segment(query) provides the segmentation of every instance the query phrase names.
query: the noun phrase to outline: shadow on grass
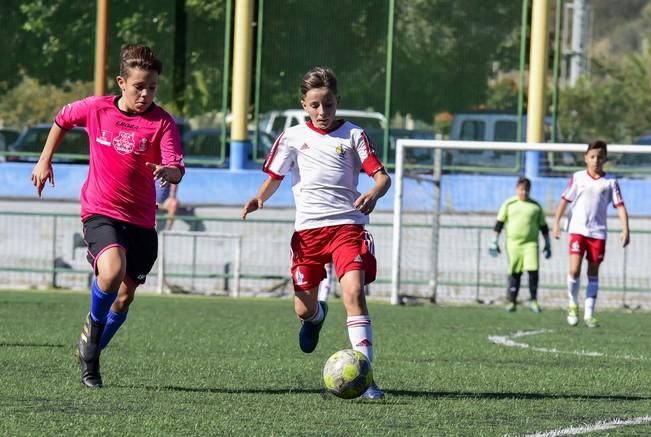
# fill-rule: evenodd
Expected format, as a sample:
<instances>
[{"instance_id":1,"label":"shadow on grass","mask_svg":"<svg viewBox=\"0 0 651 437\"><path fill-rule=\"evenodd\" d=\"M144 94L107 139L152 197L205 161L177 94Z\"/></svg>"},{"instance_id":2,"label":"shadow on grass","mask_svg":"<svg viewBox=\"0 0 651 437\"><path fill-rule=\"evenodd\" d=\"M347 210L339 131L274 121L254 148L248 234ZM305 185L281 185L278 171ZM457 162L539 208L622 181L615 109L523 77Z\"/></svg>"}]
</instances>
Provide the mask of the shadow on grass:
<instances>
[{"instance_id":1,"label":"shadow on grass","mask_svg":"<svg viewBox=\"0 0 651 437\"><path fill-rule=\"evenodd\" d=\"M525 400L571 399L578 400L606 400L629 401L640 401L651 400L651 396L619 395L589 395L564 393L543 393L509 392L433 392L402 390L385 390L386 393L398 396L419 397L423 398L444 399L477 399L506 400L511 399L516 400L520 399Z\"/></svg>"},{"instance_id":2,"label":"shadow on grass","mask_svg":"<svg viewBox=\"0 0 651 437\"><path fill-rule=\"evenodd\" d=\"M533 400L558 399L591 400L641 401L651 400L651 396L621 395L592 395L548 393L490 392L435 392L400 390L385 390L386 394L395 399L401 397L410 397L430 399L479 399L502 400L514 399ZM236 393L257 394L289 394L293 393L306 394L328 394L322 389L283 388L271 389L250 389L203 387L168 386L139 386L146 390L206 393L219 393L232 394ZM134 388L138 386L117 386L121 388Z\"/></svg>"},{"instance_id":3,"label":"shadow on grass","mask_svg":"<svg viewBox=\"0 0 651 437\"><path fill-rule=\"evenodd\" d=\"M0 348L5 347L26 347L33 348L37 347L50 348L64 348L70 345L57 344L47 343L18 343L0 342Z\"/></svg>"}]
</instances>

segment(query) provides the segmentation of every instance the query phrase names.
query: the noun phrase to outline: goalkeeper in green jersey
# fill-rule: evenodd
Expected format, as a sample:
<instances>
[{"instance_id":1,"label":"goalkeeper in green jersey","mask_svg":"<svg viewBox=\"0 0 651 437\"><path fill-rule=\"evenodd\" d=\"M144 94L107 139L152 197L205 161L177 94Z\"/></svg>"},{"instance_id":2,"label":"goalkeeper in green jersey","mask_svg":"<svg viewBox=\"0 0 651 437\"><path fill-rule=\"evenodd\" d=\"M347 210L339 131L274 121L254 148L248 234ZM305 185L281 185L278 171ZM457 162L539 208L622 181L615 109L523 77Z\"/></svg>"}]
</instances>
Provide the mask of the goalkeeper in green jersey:
<instances>
[{"instance_id":1,"label":"goalkeeper in green jersey","mask_svg":"<svg viewBox=\"0 0 651 437\"><path fill-rule=\"evenodd\" d=\"M543 252L546 259L551 258L551 249L549 233L542 207L534 200L529 197L531 186L530 180L521 176L516 183L516 195L506 200L499 209L496 223L494 228L495 234L489 246L489 254L494 257L500 254L499 242L499 235L504 227L506 231L506 249L508 260L508 268L509 278L507 297L509 302L507 308L510 312L515 311L522 273L526 270L529 276L530 304L532 311L539 313L541 309L537 301L537 291L539 279L538 271L539 267L539 244L538 231L542 232L545 242Z\"/></svg>"}]
</instances>

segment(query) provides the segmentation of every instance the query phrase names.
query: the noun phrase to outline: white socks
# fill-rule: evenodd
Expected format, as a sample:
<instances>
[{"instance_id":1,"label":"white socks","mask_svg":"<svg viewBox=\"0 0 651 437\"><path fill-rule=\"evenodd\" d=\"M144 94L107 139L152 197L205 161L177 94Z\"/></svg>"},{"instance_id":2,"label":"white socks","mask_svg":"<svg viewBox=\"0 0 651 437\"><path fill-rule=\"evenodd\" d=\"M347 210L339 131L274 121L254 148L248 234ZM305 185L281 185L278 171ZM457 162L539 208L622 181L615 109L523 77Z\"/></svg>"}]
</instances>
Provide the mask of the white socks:
<instances>
[{"instance_id":1,"label":"white socks","mask_svg":"<svg viewBox=\"0 0 651 437\"><path fill-rule=\"evenodd\" d=\"M585 310L584 319L588 319L593 317L596 304L596 302L599 286L599 278L596 276L588 276L588 283L586 291Z\"/></svg>"},{"instance_id":2,"label":"white socks","mask_svg":"<svg viewBox=\"0 0 651 437\"><path fill-rule=\"evenodd\" d=\"M369 315L362 315L358 316L347 316L347 323L349 338L353 349L363 353L372 363L373 359L373 344L371 322Z\"/></svg>"},{"instance_id":3,"label":"white socks","mask_svg":"<svg viewBox=\"0 0 651 437\"><path fill-rule=\"evenodd\" d=\"M567 286L568 296L570 300L570 304L577 305L579 304L578 297L579 290L580 284L580 278L575 278L568 274L567 281Z\"/></svg>"}]
</instances>

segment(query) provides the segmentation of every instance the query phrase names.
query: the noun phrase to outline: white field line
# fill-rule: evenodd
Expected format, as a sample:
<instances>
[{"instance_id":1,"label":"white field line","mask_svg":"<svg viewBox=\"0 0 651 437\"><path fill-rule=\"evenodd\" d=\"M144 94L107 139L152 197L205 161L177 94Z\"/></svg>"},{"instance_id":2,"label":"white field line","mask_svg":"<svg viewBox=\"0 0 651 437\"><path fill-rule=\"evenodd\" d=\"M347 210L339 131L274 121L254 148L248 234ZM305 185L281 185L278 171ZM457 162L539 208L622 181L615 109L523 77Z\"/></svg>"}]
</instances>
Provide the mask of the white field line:
<instances>
[{"instance_id":1,"label":"white field line","mask_svg":"<svg viewBox=\"0 0 651 437\"><path fill-rule=\"evenodd\" d=\"M608 356L605 353L581 350L583 351L564 351L554 348L534 347L526 343L514 341L513 339L523 337L553 332L553 330L543 329L538 330L526 331L518 331L505 336L492 335L488 337L488 340L495 344L510 347L526 349L538 352L561 354L571 354L581 356L604 357ZM612 358L628 360L646 360L645 356L636 357L629 355L611 355Z\"/></svg>"},{"instance_id":2,"label":"white field line","mask_svg":"<svg viewBox=\"0 0 651 437\"><path fill-rule=\"evenodd\" d=\"M637 418L625 419L615 419L607 421L600 421L593 424L587 424L579 426L573 426L555 430L524 435L523 437L552 437L584 434L598 431L602 431L626 426L637 425L645 423L651 423L651 416L642 416Z\"/></svg>"}]
</instances>

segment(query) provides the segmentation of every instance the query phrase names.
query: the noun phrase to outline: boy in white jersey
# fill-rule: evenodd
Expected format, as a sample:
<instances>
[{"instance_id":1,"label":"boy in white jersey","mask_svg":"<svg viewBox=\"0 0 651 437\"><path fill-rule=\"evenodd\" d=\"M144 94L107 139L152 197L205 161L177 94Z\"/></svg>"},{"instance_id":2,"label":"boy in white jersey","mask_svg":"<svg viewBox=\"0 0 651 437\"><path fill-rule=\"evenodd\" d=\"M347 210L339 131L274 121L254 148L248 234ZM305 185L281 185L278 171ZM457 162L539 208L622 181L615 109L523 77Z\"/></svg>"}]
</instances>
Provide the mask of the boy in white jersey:
<instances>
[{"instance_id":1,"label":"boy in white jersey","mask_svg":"<svg viewBox=\"0 0 651 437\"><path fill-rule=\"evenodd\" d=\"M585 155L586 170L580 171L573 174L563 194L554 218L553 235L557 240L560 236L560 220L564 213L568 203L572 204L568 220L569 246L570 253L568 283L569 306L567 320L569 325L574 326L578 325L578 296L581 265L584 253L588 262L588 280L585 303L584 320L587 327L597 327L598 323L594 314L599 285L598 273L600 264L604 258L607 233L607 210L610 203L617 209L622 227L620 239L623 248L629 244L629 235L628 216L618 183L615 177L604 172L603 167L607 159L607 146L604 141L596 140L588 145Z\"/></svg>"},{"instance_id":2,"label":"boy in white jersey","mask_svg":"<svg viewBox=\"0 0 651 437\"><path fill-rule=\"evenodd\" d=\"M349 122L335 118L338 102L336 77L329 68L317 67L308 72L301 83L302 106L311 119L307 123L291 127L277 138L262 168L268 175L255 197L245 203L242 213L243 220L250 213L263 207L264 202L276 191L285 175L291 173L296 209L295 232L291 240L292 274L295 292L294 309L302 324L299 336L299 345L303 352L310 353L316 348L320 331L327 313L327 303L318 300L318 285L326 276L324 266L331 261L340 281L343 300L347 315L347 327L352 347L373 360L373 349L371 323L363 290L364 285L374 281L376 274L376 263L372 238L364 227L379 198L388 192L391 181L382 164L377 157L364 130ZM358 178L361 170L374 179L375 186L361 195L357 190ZM374 382L363 396L368 399L382 399L385 395Z\"/></svg>"}]
</instances>

